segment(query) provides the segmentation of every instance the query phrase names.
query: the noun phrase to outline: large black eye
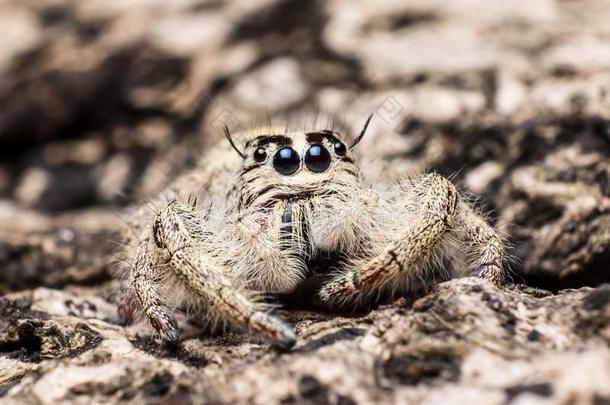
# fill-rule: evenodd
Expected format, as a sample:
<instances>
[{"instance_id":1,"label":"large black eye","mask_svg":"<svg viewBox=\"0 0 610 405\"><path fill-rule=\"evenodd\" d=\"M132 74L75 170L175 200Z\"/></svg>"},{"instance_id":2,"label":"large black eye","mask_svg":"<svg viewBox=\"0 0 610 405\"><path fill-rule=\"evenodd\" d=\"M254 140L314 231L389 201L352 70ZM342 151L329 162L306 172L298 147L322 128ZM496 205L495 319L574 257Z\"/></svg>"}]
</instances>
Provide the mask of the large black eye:
<instances>
[{"instance_id":1,"label":"large black eye","mask_svg":"<svg viewBox=\"0 0 610 405\"><path fill-rule=\"evenodd\" d=\"M254 153L254 160L259 163L265 161L266 157L267 157L267 153L264 148L257 148Z\"/></svg>"},{"instance_id":2,"label":"large black eye","mask_svg":"<svg viewBox=\"0 0 610 405\"><path fill-rule=\"evenodd\" d=\"M326 171L330 165L331 161L331 157L329 153L323 146L317 144L313 144L307 151L304 159L306 165L310 171L318 173Z\"/></svg>"},{"instance_id":3,"label":"large black eye","mask_svg":"<svg viewBox=\"0 0 610 405\"><path fill-rule=\"evenodd\" d=\"M345 144L341 142L336 142L334 145L334 150L337 156L345 156L347 152L347 149Z\"/></svg>"},{"instance_id":4,"label":"large black eye","mask_svg":"<svg viewBox=\"0 0 610 405\"><path fill-rule=\"evenodd\" d=\"M300 158L297 152L291 148L288 147L278 150L274 156L273 161L273 166L277 172L283 175L290 175L296 172L300 165Z\"/></svg>"}]
</instances>

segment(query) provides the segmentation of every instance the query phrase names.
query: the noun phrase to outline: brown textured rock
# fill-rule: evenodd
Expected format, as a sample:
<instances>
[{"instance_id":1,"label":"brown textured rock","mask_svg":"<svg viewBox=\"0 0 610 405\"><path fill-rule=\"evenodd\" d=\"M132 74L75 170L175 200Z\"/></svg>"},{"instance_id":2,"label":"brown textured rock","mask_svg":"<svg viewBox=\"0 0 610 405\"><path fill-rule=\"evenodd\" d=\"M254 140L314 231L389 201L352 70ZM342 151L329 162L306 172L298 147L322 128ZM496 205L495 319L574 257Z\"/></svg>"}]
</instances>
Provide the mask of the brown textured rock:
<instances>
[{"instance_id":1,"label":"brown textured rock","mask_svg":"<svg viewBox=\"0 0 610 405\"><path fill-rule=\"evenodd\" d=\"M405 403L557 403L598 404L610 401L610 289L610 219L610 70L608 46L610 6L597 1L464 2L416 1L406 2L247 0L232 2L202 1L12 0L0 5L0 73L0 349L0 403L324 403L328 404ZM369 132L361 144L362 159L377 159L405 174L435 169L481 197L480 206L507 236L515 285L498 288L476 279L453 280L364 314L350 316L290 310L281 315L294 325L300 339L292 352L278 352L254 337L232 333L210 336L181 317L183 340L175 347L162 346L145 326L121 326L115 312L119 284L112 277L113 246L122 241L123 215L135 201L154 195L222 135L222 125L249 126L253 114L297 114L317 109L348 129L374 112Z\"/></svg>"},{"instance_id":2,"label":"brown textured rock","mask_svg":"<svg viewBox=\"0 0 610 405\"><path fill-rule=\"evenodd\" d=\"M40 400L45 403L60 401L107 401L155 399L162 401L198 399L224 403L244 402L265 403L313 401L320 403L381 403L397 401L428 402L451 396L459 402L470 400L498 404L530 396L560 403L571 398L580 403L610 396L607 380L610 376L610 288L606 286L561 292L557 295L526 287L499 288L477 279L468 278L444 283L410 304L403 300L358 317L327 316L294 311L288 314L299 335L299 343L290 353L276 352L266 344L246 335L187 338L172 350L115 324L113 319L102 321L96 317L82 318L66 306L65 312L59 311L52 294L38 291L1 302L4 317L10 319L0 342L3 357L0 376L5 400ZM54 314L32 309L27 302L35 296L38 307L54 307ZM91 301L104 291L80 293Z\"/></svg>"},{"instance_id":3,"label":"brown textured rock","mask_svg":"<svg viewBox=\"0 0 610 405\"><path fill-rule=\"evenodd\" d=\"M513 200L504 212L504 222L514 224L513 234L525 259L523 270L525 274L576 282L592 284L601 281L608 281L608 263L610 258L610 191L608 179L610 179L610 159L597 152L584 153L579 146L570 146L548 155L542 163L521 168L513 173L505 191L512 194L506 197Z\"/></svg>"}]
</instances>

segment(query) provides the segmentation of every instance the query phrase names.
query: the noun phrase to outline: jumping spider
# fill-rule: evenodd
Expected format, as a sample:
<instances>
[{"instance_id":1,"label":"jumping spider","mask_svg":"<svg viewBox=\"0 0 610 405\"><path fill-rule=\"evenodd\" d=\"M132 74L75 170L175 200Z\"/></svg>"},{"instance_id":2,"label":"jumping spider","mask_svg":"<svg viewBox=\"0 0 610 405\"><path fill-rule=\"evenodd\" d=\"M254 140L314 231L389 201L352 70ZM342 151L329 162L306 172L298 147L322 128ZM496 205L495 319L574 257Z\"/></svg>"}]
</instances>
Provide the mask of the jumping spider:
<instances>
[{"instance_id":1,"label":"jumping spider","mask_svg":"<svg viewBox=\"0 0 610 405\"><path fill-rule=\"evenodd\" d=\"M453 183L438 174L429 174L394 182L366 175L370 168L358 166L353 150L366 132L370 116L359 135L348 148L344 134L327 129L298 132L270 129L258 134L242 134L239 139L243 147L238 147L227 129L227 142L212 150L202 165L176 181L173 188L188 199L175 199L151 215L145 215L142 208L137 216L136 236L126 251L130 264L118 313L127 320L135 314L144 314L159 335L167 342L177 342L179 330L172 308L184 308L203 321L237 327L263 336L281 347L292 347L297 340L293 330L269 311L270 306L260 297L279 296L302 289L305 282L315 277L321 281L313 293L329 308L354 308L392 294L404 293L417 286L456 276L473 275L498 283L503 281L504 245L496 232L460 197ZM314 261L322 268L322 277L312 271ZM331 258L320 266L320 257Z\"/></svg>"}]
</instances>

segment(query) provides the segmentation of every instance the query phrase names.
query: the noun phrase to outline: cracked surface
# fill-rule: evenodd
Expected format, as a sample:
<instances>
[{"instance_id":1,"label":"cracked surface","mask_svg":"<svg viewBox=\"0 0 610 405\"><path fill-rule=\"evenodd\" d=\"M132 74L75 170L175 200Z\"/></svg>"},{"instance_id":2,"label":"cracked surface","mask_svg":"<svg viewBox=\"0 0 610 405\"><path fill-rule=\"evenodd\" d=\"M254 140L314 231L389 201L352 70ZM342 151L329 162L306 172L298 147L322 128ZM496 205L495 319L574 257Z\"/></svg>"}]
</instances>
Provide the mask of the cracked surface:
<instances>
[{"instance_id":1,"label":"cracked surface","mask_svg":"<svg viewBox=\"0 0 610 405\"><path fill-rule=\"evenodd\" d=\"M449 398L458 403L602 403L610 401L610 288L610 171L610 8L602 2L528 1L527 6L501 2L431 2L301 1L268 0L228 2L189 0L174 2L84 1L8 1L0 7L0 37L9 39L0 48L0 235L0 401L4 403L190 403L440 403ZM256 338L238 334L206 335L180 317L184 338L172 349L157 342L147 329L121 326L117 316L118 284L111 280L113 253L122 239L125 214L135 202L155 195L166 183L198 159L202 150L222 138L221 121L248 126L253 115L310 111L317 108L348 126L376 113L362 146L366 159L383 158L382 162L405 174L431 169L452 177L462 190L481 196L480 205L509 240L514 284L501 289L476 279L454 280L367 313L349 316L290 309L281 314L294 326L300 340L292 352L277 352Z\"/></svg>"}]
</instances>

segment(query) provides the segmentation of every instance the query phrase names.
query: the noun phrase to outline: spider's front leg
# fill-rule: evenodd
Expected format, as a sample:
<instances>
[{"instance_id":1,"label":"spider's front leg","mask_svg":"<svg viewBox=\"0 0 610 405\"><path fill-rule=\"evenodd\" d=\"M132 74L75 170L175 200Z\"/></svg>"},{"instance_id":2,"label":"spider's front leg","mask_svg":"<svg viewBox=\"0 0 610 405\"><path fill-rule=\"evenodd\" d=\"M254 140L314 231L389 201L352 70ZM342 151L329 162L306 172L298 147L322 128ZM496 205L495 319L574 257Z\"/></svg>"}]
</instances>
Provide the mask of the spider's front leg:
<instances>
[{"instance_id":1,"label":"spider's front leg","mask_svg":"<svg viewBox=\"0 0 610 405\"><path fill-rule=\"evenodd\" d=\"M503 281L503 246L501 240L493 230L483 219L476 215L466 203L460 200L457 190L451 182L437 174L429 174L422 179L397 202L406 206L412 206L415 219L386 246L367 260L362 263L356 263L326 284L320 291L321 298L328 303L340 304L357 303L377 294L386 288L394 290L407 287L418 281L425 281L428 272L441 265L441 257L458 250L462 257L459 261L458 272L467 275L473 274L497 283Z\"/></svg>"},{"instance_id":2,"label":"spider's front leg","mask_svg":"<svg viewBox=\"0 0 610 405\"><path fill-rule=\"evenodd\" d=\"M173 342L177 340L179 332L177 323L163 297L162 283L174 279L207 311L206 317L247 329L263 336L284 347L291 347L297 341L292 329L280 320L264 312L261 307L250 300L246 292L237 287L232 281L229 269L224 267L218 259L219 245L213 234L206 230L205 220L193 207L175 202L170 204L156 216L152 228L152 233L148 241L141 242L136 255L136 262L131 277L131 282L137 301L155 329L166 341Z\"/></svg>"}]
</instances>

